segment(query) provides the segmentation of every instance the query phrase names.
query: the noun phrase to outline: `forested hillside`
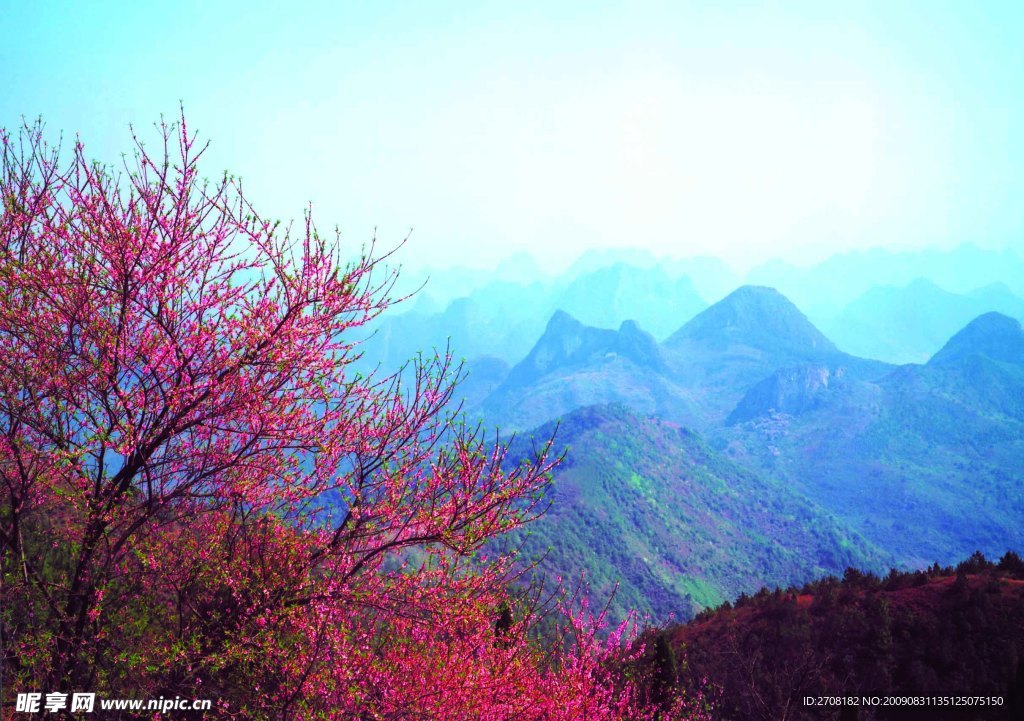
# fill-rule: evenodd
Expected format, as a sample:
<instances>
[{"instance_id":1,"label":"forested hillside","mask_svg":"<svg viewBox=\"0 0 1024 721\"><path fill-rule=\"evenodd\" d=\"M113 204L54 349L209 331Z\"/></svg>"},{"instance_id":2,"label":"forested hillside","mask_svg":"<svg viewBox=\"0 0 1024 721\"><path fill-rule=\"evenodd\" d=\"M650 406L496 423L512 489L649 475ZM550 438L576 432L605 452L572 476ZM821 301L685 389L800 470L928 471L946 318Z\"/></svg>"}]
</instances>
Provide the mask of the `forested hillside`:
<instances>
[{"instance_id":1,"label":"forested hillside","mask_svg":"<svg viewBox=\"0 0 1024 721\"><path fill-rule=\"evenodd\" d=\"M978 553L955 567L934 566L922 572L891 572L884 577L849 569L842 578L830 577L798 587L760 591L701 614L691 623L653 631L646 639L648 663L658 671L654 676L692 689L714 687L715 718L733 721L793 721L817 719L927 721L938 719L1015 720L1024 717L1024 562L1012 551L993 564ZM839 697L857 699L843 708L827 701ZM943 701L968 696L975 701ZM886 706L886 696L897 699ZM880 699L873 704L863 697Z\"/></svg>"},{"instance_id":2,"label":"forested hillside","mask_svg":"<svg viewBox=\"0 0 1024 721\"><path fill-rule=\"evenodd\" d=\"M555 437L567 455L555 471L546 514L527 527L504 536L499 547L522 547L522 558L540 558L539 570L549 584L555 577L584 577L597 603L611 599L611 619L623 619L630 608L650 615L651 622L690 618L699 611L767 584L790 584L855 567L878 572L892 562L891 556L845 527L827 511L774 480L744 468L712 449L698 433L677 425L633 413L620 405L582 407L560 419ZM530 457L534 439L548 438L557 429L550 423L518 438L510 448L509 461Z\"/></svg>"}]
</instances>

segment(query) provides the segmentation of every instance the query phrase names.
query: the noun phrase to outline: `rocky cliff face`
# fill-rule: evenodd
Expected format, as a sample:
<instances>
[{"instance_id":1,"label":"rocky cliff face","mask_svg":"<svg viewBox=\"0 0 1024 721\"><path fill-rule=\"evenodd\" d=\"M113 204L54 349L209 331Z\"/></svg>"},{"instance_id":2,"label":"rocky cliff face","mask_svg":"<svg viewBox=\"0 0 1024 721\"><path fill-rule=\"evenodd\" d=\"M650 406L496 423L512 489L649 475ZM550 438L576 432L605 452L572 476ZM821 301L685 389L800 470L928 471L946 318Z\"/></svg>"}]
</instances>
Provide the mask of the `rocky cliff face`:
<instances>
[{"instance_id":1,"label":"rocky cliff face","mask_svg":"<svg viewBox=\"0 0 1024 721\"><path fill-rule=\"evenodd\" d=\"M844 387L847 373L844 367L831 368L820 364L780 369L751 388L728 417L726 423L730 425L777 412L795 416L822 407L830 397Z\"/></svg>"}]
</instances>

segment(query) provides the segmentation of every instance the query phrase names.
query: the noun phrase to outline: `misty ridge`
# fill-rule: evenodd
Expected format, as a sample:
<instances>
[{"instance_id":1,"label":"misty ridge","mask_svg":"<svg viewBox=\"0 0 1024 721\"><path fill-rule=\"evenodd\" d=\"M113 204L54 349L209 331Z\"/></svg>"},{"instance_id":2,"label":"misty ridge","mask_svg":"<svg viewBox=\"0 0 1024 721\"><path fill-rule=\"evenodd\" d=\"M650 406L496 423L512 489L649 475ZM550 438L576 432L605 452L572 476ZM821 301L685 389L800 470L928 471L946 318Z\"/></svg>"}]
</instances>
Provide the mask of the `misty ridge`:
<instances>
[{"instance_id":1,"label":"misty ridge","mask_svg":"<svg viewBox=\"0 0 1024 721\"><path fill-rule=\"evenodd\" d=\"M587 251L561 273L548 273L541 261L524 252L513 255L491 271L460 267L402 272L394 295L412 298L394 307L373 327L374 337L365 347L368 362L394 367L421 350L444 347L449 338L456 358L493 356L513 365L525 356L557 309L564 311L586 325L612 329L631 319L661 342L701 311L742 285L770 286L780 292L842 350L858 356L896 364L925 362L959 329L984 312L995 311L1019 319L1024 318L1024 259L1012 250L989 250L968 243L951 250L893 251L880 248L837 254L811 266L797 266L777 259L740 274L716 257L660 258L643 249L604 249Z\"/></svg>"},{"instance_id":2,"label":"misty ridge","mask_svg":"<svg viewBox=\"0 0 1024 721\"><path fill-rule=\"evenodd\" d=\"M977 550L995 558L1024 544L1024 332L1024 261L1018 254L963 245L951 251L893 252L880 249L837 255L809 268L772 261L740 277L717 259L665 260L635 251L592 251L558 275L546 276L530 256L516 255L489 275L457 268L432 274L419 294L380 320L363 346L363 367L392 370L418 351L450 352L466 364L455 398L468 419L515 434L512 459L529 457L530 439L556 434L556 446L568 450L556 472L548 513L524 532L512 533L499 547L521 545L536 559L542 580L585 574L596 598L612 598L613 618L638 608L656 622L685 618L761 588L796 585L854 568L873 573L957 563Z\"/></svg>"}]
</instances>

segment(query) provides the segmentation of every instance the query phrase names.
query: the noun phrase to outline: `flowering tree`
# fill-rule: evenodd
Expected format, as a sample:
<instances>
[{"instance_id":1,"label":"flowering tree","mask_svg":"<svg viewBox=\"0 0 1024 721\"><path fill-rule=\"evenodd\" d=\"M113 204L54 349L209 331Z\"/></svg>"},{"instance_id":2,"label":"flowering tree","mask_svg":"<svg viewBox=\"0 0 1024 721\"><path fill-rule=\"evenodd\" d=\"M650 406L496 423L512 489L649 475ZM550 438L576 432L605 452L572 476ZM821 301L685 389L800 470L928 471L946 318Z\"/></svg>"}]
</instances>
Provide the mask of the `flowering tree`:
<instances>
[{"instance_id":1,"label":"flowering tree","mask_svg":"<svg viewBox=\"0 0 1024 721\"><path fill-rule=\"evenodd\" d=\"M358 351L350 332L386 308L393 275L383 274L372 245L346 263L336 236L327 241L308 218L297 231L262 220L228 176L213 184L200 179L196 165L203 153L183 121L162 128L162 152L152 156L137 138L135 158L119 176L87 160L79 143L67 165L44 141L40 124L2 138L0 242L0 583L3 687L63 691L94 689L115 697L211 697L217 718L604 718L647 715L629 682L612 680L605 661L621 649L596 641L596 623L579 614L563 626L576 640L557 660L528 636L537 614L509 599L510 558L481 559L483 542L534 517L552 465L549 442L530 462L509 469L502 446L455 422L446 410L456 373L447 357L419 363L384 379L350 370Z\"/></svg>"}]
</instances>

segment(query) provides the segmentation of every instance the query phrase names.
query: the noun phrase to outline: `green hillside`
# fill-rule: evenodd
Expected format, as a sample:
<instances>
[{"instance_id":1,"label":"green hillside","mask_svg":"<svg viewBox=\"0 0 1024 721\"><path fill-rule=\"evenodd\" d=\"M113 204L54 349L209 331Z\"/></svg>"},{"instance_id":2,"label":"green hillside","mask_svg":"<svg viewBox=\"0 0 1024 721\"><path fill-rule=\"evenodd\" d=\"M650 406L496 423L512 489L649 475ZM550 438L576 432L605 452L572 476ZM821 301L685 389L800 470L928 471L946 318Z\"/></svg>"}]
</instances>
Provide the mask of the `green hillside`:
<instances>
[{"instance_id":1,"label":"green hillside","mask_svg":"<svg viewBox=\"0 0 1024 721\"><path fill-rule=\"evenodd\" d=\"M950 563L978 549L991 554L1024 546L1024 476L1024 363L1024 334L1015 320L989 313L972 322L924 366L905 365L874 381L840 381L823 393L819 385L784 383L793 371L780 372L749 391L733 415L746 420L714 433L715 443L735 460L787 481L906 564ZM814 377L807 370L795 377Z\"/></svg>"},{"instance_id":2,"label":"green hillside","mask_svg":"<svg viewBox=\"0 0 1024 721\"><path fill-rule=\"evenodd\" d=\"M616 589L612 615L619 618L628 607L650 613L655 621L689 617L696 611L764 585L800 582L851 566L880 569L889 559L823 511L784 487L742 468L710 448L698 434L676 425L636 415L618 405L582 408L562 418L556 443L569 449L554 479L550 510L544 517L506 541L513 545L522 543L527 558L544 556L539 568L547 580L559 576L570 583L584 572L596 599L605 599ZM525 436L512 445L512 457L526 456L532 442ZM533 438L547 438L555 427L549 424L534 431Z\"/></svg>"}]
</instances>

